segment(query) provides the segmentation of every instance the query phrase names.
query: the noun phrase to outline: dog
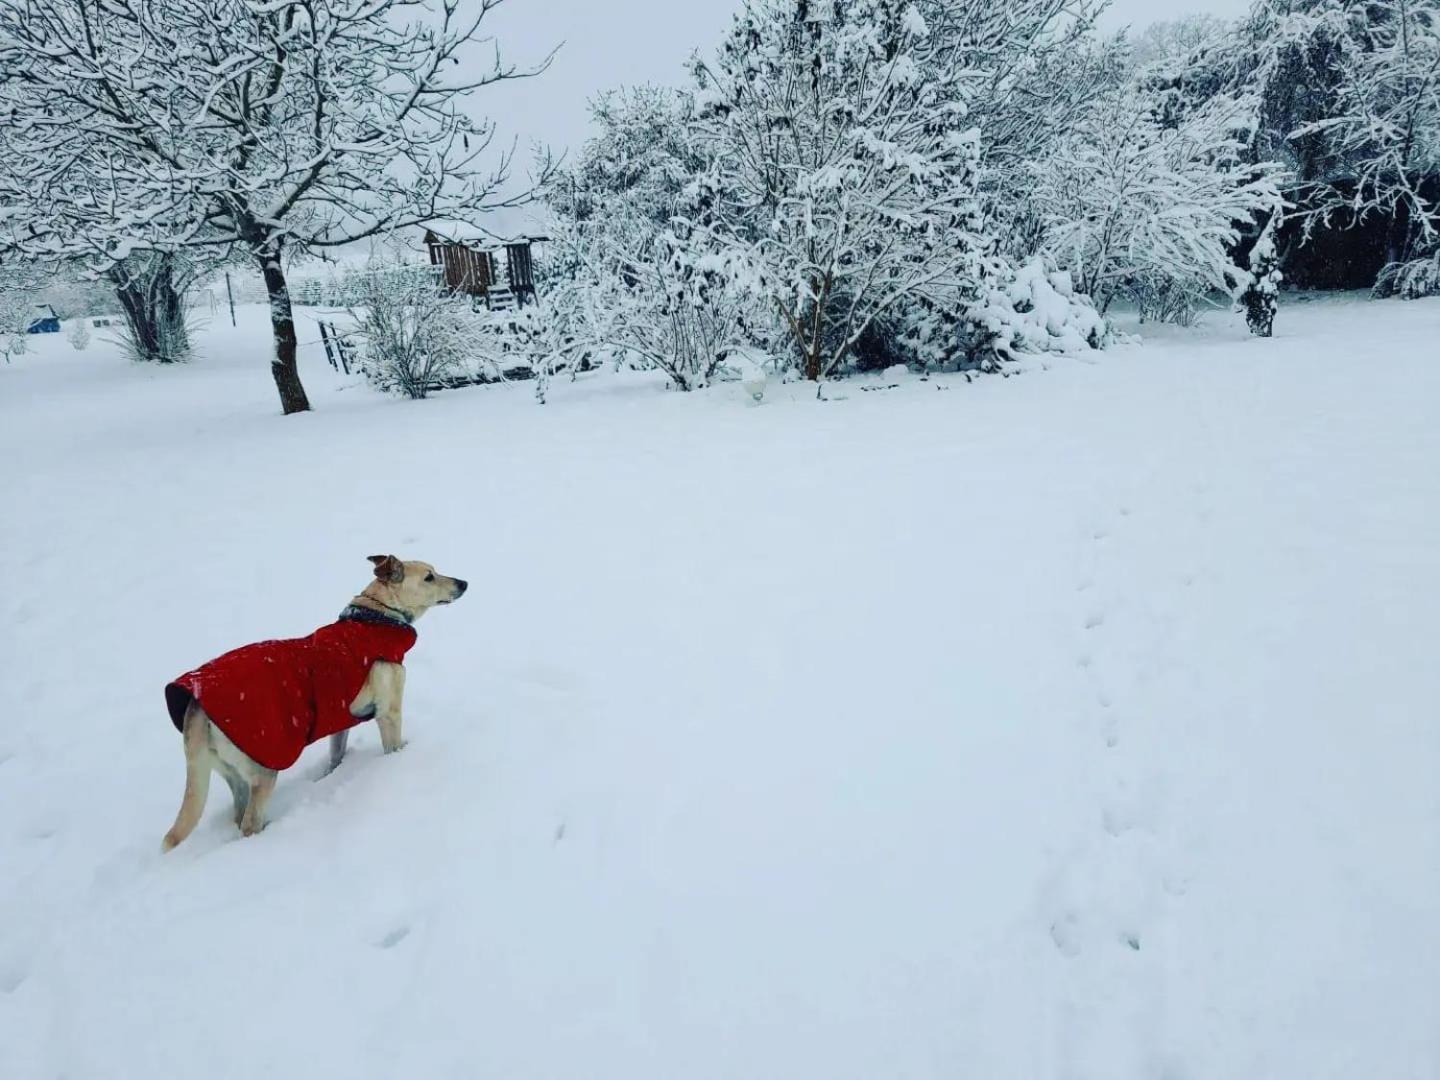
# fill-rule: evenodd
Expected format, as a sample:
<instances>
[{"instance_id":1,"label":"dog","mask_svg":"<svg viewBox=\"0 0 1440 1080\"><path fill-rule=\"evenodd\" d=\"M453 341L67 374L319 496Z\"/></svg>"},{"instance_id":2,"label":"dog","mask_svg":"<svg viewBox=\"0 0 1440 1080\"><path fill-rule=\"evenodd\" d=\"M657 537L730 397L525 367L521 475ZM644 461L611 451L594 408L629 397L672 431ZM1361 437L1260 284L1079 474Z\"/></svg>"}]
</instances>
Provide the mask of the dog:
<instances>
[{"instance_id":1,"label":"dog","mask_svg":"<svg viewBox=\"0 0 1440 1080\"><path fill-rule=\"evenodd\" d=\"M166 685L165 694L170 718L182 735L187 772L184 796L174 824L163 839L162 852L171 851L193 831L204 811L212 770L220 773L232 791L235 823L244 837L257 833L266 825L266 808L280 771L294 764L305 747L328 736L332 770L343 760L350 728L369 719L376 720L385 754L402 748L403 657L417 640L413 623L431 607L455 602L469 588L466 580L440 575L428 563L371 555L375 578L342 612L338 620L303 638L261 642L228 652Z\"/></svg>"}]
</instances>

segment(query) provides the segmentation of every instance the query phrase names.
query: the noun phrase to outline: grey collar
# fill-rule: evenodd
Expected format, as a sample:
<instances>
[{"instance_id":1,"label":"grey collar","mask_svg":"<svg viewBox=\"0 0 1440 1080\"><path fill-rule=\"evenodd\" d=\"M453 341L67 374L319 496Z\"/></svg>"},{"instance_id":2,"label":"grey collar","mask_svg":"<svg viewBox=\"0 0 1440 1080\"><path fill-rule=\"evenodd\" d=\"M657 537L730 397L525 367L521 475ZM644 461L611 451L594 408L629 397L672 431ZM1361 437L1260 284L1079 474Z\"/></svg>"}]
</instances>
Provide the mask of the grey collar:
<instances>
[{"instance_id":1,"label":"grey collar","mask_svg":"<svg viewBox=\"0 0 1440 1080\"><path fill-rule=\"evenodd\" d=\"M413 618L400 609L384 605L386 613L367 607L351 603L339 614L339 621L355 621L368 623L412 627ZM391 611L395 614L386 614Z\"/></svg>"}]
</instances>

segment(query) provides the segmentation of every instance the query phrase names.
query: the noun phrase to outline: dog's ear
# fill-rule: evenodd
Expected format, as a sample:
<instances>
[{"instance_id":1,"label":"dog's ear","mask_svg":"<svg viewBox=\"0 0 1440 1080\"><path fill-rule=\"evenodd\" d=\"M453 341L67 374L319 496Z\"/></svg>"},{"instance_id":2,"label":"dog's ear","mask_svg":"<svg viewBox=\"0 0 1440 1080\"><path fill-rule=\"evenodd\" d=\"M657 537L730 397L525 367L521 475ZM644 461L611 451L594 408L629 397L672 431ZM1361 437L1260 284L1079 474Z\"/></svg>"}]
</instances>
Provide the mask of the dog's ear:
<instances>
[{"instance_id":1,"label":"dog's ear","mask_svg":"<svg viewBox=\"0 0 1440 1080\"><path fill-rule=\"evenodd\" d=\"M372 555L367 558L374 564L374 576L379 580L393 584L398 584L404 580L404 564L395 555Z\"/></svg>"}]
</instances>

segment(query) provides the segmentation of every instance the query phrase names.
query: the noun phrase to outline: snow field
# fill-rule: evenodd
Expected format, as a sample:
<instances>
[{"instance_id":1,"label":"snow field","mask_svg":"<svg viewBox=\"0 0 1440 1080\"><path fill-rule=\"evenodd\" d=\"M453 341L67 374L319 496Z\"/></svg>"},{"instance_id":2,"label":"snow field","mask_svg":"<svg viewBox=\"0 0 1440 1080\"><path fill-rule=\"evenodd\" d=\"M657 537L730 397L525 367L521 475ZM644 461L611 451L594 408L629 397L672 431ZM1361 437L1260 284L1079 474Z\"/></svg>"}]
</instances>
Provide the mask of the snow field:
<instances>
[{"instance_id":1,"label":"snow field","mask_svg":"<svg viewBox=\"0 0 1440 1080\"><path fill-rule=\"evenodd\" d=\"M0 372L0 446L9 461L0 542L16 568L0 604L14 666L11 721L0 729L0 1034L7 1078L207 1076L801 1077L1433 1077L1440 1066L1440 815L1437 640L1440 530L1435 302L1368 304L1346 299L1282 306L1273 341L1250 340L1233 318L1086 358L1052 358L1011 379L904 378L884 392L771 385L758 408L736 383L682 396L651 377L601 375L556 384L542 409L524 385L457 391L418 404L386 400L325 368L316 344L301 349L314 415L275 416L261 308L206 331L202 359L173 372L129 366L98 345L76 355L60 336ZM405 751L387 759L364 726L339 772L323 777L323 747L281 777L265 834L240 841L217 783L204 822L171 856L157 853L184 785L179 743L160 700L165 680L230 646L319 626L366 581L365 554L392 550L471 580L465 601L427 616L409 661Z\"/></svg>"}]
</instances>

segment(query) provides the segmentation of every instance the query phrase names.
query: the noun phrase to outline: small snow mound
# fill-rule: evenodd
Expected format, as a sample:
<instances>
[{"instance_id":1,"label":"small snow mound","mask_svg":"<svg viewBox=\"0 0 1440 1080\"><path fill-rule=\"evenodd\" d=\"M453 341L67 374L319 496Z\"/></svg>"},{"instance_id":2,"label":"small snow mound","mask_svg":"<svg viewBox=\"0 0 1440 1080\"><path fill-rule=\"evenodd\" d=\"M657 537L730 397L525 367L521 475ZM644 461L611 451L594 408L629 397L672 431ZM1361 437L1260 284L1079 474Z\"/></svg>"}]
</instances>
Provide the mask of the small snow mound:
<instances>
[{"instance_id":1,"label":"small snow mound","mask_svg":"<svg viewBox=\"0 0 1440 1080\"><path fill-rule=\"evenodd\" d=\"M762 351L747 347L739 347L730 351L726 357L726 362L739 376L742 387L745 393L756 402L761 401L768 386L768 377L767 366L772 359Z\"/></svg>"}]
</instances>

